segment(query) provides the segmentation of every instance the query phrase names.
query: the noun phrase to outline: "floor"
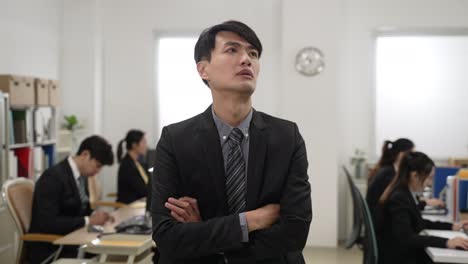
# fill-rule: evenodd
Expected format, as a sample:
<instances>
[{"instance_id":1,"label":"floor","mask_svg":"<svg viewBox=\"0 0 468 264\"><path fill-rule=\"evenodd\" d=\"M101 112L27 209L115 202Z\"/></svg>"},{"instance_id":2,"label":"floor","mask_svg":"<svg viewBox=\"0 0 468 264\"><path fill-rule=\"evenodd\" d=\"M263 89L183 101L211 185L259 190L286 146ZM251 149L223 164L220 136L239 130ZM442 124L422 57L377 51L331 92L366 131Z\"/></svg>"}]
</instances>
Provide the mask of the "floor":
<instances>
[{"instance_id":1,"label":"floor","mask_svg":"<svg viewBox=\"0 0 468 264\"><path fill-rule=\"evenodd\" d=\"M334 248L323 248L309 247L304 249L303 253L307 264L362 264L362 251L355 247L349 250L342 247Z\"/></svg>"}]
</instances>

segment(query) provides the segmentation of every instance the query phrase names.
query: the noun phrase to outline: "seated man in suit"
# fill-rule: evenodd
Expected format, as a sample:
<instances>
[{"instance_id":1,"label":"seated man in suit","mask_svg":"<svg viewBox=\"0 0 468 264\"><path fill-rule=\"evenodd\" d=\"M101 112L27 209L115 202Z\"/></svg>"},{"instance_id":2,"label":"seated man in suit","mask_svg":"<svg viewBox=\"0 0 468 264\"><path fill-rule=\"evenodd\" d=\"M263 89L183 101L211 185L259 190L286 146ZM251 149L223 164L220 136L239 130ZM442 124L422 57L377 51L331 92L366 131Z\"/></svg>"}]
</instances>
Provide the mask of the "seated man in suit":
<instances>
[{"instance_id":1,"label":"seated man in suit","mask_svg":"<svg viewBox=\"0 0 468 264\"><path fill-rule=\"evenodd\" d=\"M253 30L242 22L228 21L203 31L195 47L195 58L199 75L212 92L213 103L205 112L185 121L164 127L156 151L156 161L154 165L152 201L153 236L160 253L159 263L202 263L206 264L229 263L304 263L302 251L307 239L312 216L310 189L307 172L308 165L305 144L296 124L259 112L252 108L251 96L255 90L260 67L259 60L262 50L260 41Z\"/></svg>"},{"instance_id":2,"label":"seated man in suit","mask_svg":"<svg viewBox=\"0 0 468 264\"><path fill-rule=\"evenodd\" d=\"M95 135L87 138L82 142L75 156L71 156L57 164L44 171L36 183L34 191L30 232L56 234L64 235L73 231L86 225L102 225L107 221L112 219L108 213L101 211L91 212L89 201L89 194L88 190L87 177L92 177L99 173L103 165L112 165L113 161L113 154L111 145L103 138ZM31 263L39 263L55 251L57 247L47 243L30 243L28 246L28 258ZM76 247L65 247L60 256L76 257L77 252Z\"/></svg>"}]
</instances>

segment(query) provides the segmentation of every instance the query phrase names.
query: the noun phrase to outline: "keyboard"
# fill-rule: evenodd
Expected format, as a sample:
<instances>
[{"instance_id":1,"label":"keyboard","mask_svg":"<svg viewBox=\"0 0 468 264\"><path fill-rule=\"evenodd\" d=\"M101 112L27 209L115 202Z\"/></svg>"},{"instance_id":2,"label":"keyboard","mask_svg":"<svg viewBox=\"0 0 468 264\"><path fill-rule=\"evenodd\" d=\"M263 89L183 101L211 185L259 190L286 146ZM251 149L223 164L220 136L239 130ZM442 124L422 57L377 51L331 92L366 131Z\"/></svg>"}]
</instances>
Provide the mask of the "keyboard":
<instances>
[{"instance_id":1,"label":"keyboard","mask_svg":"<svg viewBox=\"0 0 468 264\"><path fill-rule=\"evenodd\" d=\"M447 210L445 207L438 207L430 206L426 206L422 212L421 210L421 214L426 215L446 215L448 211Z\"/></svg>"},{"instance_id":2,"label":"keyboard","mask_svg":"<svg viewBox=\"0 0 468 264\"><path fill-rule=\"evenodd\" d=\"M129 218L123 221L114 227L117 233L138 234L151 234L152 230L152 223L151 216L147 215L138 215Z\"/></svg>"}]
</instances>

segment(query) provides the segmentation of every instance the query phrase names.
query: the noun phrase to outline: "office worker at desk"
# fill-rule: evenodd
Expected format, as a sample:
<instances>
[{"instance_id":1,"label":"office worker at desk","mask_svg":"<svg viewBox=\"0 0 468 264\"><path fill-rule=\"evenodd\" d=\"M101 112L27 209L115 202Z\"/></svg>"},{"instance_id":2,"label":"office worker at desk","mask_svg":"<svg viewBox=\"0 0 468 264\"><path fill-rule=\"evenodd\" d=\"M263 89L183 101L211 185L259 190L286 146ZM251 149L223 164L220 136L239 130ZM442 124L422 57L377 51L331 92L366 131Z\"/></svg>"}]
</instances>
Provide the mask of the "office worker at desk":
<instances>
[{"instance_id":1,"label":"office worker at desk","mask_svg":"<svg viewBox=\"0 0 468 264\"><path fill-rule=\"evenodd\" d=\"M307 172L308 163L304 141L295 123L273 117L252 108L251 96L255 90L260 66L259 61L262 50L261 43L253 30L241 22L229 21L204 30L201 34L195 47L195 59L199 74L212 93L213 103L205 112L185 121L164 127L157 146L152 196L153 236L160 252L159 263L202 263L206 264L225 263L304 263L302 251L306 241L312 216L310 190Z\"/></svg>"},{"instance_id":2,"label":"office worker at desk","mask_svg":"<svg viewBox=\"0 0 468 264\"><path fill-rule=\"evenodd\" d=\"M106 140L99 136L94 135L87 138L81 143L75 156L71 156L46 170L40 177L36 183L33 198L31 226L29 231L35 233L44 233L64 235L73 231L86 225L101 225L111 219L108 213L101 211L91 212L89 201L89 197L87 181L87 177L92 177L96 175L104 165L112 165L113 161L112 147ZM30 263L39 263L55 251L58 248L50 244L42 243L30 243L28 246L28 258ZM76 248L69 247L65 247L60 256L75 257L77 253Z\"/></svg>"},{"instance_id":3,"label":"office worker at desk","mask_svg":"<svg viewBox=\"0 0 468 264\"><path fill-rule=\"evenodd\" d=\"M386 140L382 148L382 154L376 166L370 171L368 183L369 185L366 195L366 200L374 220L375 222L375 215L378 202L385 189L387 188L392 180L395 176L401 160L405 154L414 150L415 145L411 140L404 138L400 138L393 142ZM440 199L423 199L421 196L418 200L418 206L422 211L426 204L433 206L443 206L444 204Z\"/></svg>"},{"instance_id":4,"label":"office worker at desk","mask_svg":"<svg viewBox=\"0 0 468 264\"><path fill-rule=\"evenodd\" d=\"M366 201L375 220L375 214L379 199L394 177L401 160L405 153L413 151L414 147L414 143L410 140L405 138L400 138L393 142L388 140L385 141L382 147L382 154L376 166L369 172L368 185L366 196Z\"/></svg>"},{"instance_id":5,"label":"office worker at desk","mask_svg":"<svg viewBox=\"0 0 468 264\"><path fill-rule=\"evenodd\" d=\"M120 164L118 171L118 182L117 201L127 204L147 196L148 190L148 184L149 178L146 167L139 162L139 157L146 155L147 149L147 140L143 131L131 129L126 135L125 139L121 140L118 146L117 153L117 158ZM123 152L123 144L125 144L126 153L122 158Z\"/></svg>"},{"instance_id":6,"label":"office worker at desk","mask_svg":"<svg viewBox=\"0 0 468 264\"><path fill-rule=\"evenodd\" d=\"M431 236L419 235L423 229L458 230L464 227L468 227L468 221L463 221L455 224L439 222L434 222L423 219L417 205L417 201L414 193L422 191L426 185L430 184L435 170L434 162L426 155L420 152L411 152L404 155L401 162L396 176L384 192L379 202L376 226L377 241L379 252L379 263L384 264L389 263L413 263L432 263L424 251L424 247L452 248L450 249L460 248L468 250L468 239L459 237L448 240L444 238Z\"/></svg>"}]
</instances>

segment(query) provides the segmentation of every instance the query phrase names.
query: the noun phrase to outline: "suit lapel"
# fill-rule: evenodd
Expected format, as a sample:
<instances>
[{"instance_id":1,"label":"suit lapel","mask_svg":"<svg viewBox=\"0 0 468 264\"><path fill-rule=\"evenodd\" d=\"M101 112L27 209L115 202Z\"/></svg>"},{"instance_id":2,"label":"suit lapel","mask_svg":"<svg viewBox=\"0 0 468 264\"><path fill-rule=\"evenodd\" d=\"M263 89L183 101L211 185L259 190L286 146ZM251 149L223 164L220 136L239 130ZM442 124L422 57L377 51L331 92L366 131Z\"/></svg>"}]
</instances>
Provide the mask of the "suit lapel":
<instances>
[{"instance_id":1,"label":"suit lapel","mask_svg":"<svg viewBox=\"0 0 468 264\"><path fill-rule=\"evenodd\" d=\"M246 211L258 208L258 201L261 187L263 184L263 171L267 147L267 143L265 126L263 118L261 114L254 110L249 133L249 153L247 175L247 183L246 206Z\"/></svg>"},{"instance_id":2,"label":"suit lapel","mask_svg":"<svg viewBox=\"0 0 468 264\"><path fill-rule=\"evenodd\" d=\"M81 201L79 194L78 187L71 168L69 164L68 159L66 159L61 162L61 167L64 175L63 175L65 183L66 184L67 184L70 189L73 190L74 198Z\"/></svg>"},{"instance_id":3,"label":"suit lapel","mask_svg":"<svg viewBox=\"0 0 468 264\"><path fill-rule=\"evenodd\" d=\"M200 128L198 134L200 146L206 163L210 172L210 177L206 180L214 183L218 205L222 208L226 214L228 210L226 193L224 161L221 146L217 129L214 123L210 106L201 116ZM254 110L249 133L249 158L247 172L246 210L257 209L260 190L263 183L263 171L267 148L265 124L261 114Z\"/></svg>"},{"instance_id":4,"label":"suit lapel","mask_svg":"<svg viewBox=\"0 0 468 264\"><path fill-rule=\"evenodd\" d=\"M228 211L225 184L225 178L224 161L218 132L212 116L211 105L201 116L200 128L198 132L199 142L204 158L210 173L209 177L207 179L207 184L214 184L216 195L216 199L219 209L220 207L225 214ZM212 195L211 193L206 195Z\"/></svg>"}]
</instances>

